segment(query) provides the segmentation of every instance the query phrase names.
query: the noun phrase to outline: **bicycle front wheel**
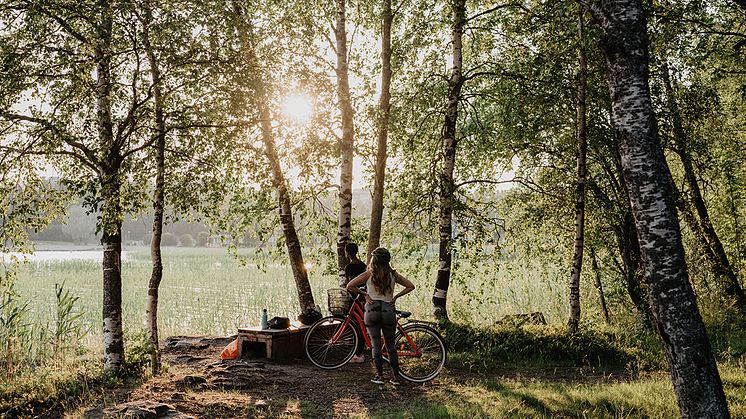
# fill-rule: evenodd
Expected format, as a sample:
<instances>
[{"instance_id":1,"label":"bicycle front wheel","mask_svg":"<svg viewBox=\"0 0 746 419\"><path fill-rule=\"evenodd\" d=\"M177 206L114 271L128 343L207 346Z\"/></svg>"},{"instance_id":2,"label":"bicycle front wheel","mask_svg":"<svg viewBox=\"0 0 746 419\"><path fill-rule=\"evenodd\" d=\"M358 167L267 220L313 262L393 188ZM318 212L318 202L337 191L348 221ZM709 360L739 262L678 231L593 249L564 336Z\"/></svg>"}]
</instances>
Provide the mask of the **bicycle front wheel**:
<instances>
[{"instance_id":1,"label":"bicycle front wheel","mask_svg":"<svg viewBox=\"0 0 746 419\"><path fill-rule=\"evenodd\" d=\"M340 367L347 363L354 355L359 339L357 332L351 323L345 324L345 319L332 316L322 318L322 319L313 324L311 328L307 331L304 340L304 344L307 357L313 364L323 369L335 369Z\"/></svg>"},{"instance_id":2,"label":"bicycle front wheel","mask_svg":"<svg viewBox=\"0 0 746 419\"><path fill-rule=\"evenodd\" d=\"M403 326L404 333L398 332L395 340L401 376L411 382L422 383L432 380L440 373L445 364L447 356L446 344L442 336L433 328L423 324L411 323Z\"/></svg>"}]
</instances>

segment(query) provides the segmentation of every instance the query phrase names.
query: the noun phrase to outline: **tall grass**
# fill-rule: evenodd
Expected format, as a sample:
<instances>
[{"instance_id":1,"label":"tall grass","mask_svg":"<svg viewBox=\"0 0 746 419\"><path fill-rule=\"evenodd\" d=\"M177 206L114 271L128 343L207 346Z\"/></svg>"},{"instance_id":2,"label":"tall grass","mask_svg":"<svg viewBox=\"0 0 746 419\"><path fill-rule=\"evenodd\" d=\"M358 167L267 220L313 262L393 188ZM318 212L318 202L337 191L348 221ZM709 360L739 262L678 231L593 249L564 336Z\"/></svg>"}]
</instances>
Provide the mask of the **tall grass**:
<instances>
[{"instance_id":1,"label":"tall grass","mask_svg":"<svg viewBox=\"0 0 746 419\"><path fill-rule=\"evenodd\" d=\"M247 263L242 264L222 249L206 248L164 248L164 278L160 288L159 315L161 335L190 334L233 334L238 326L258 324L261 308L267 308L271 316L297 315L297 294L289 266L271 259L253 255L251 251L244 253ZM560 320L564 314L564 300L560 295L564 280L548 267L525 266L497 269L497 264L482 266L482 276L461 278L462 285L454 284L449 293L453 319L489 325L508 313L543 311L549 319ZM21 298L29 300L29 309L34 320L44 322L55 317L54 303L55 285L64 282L83 314L81 320L91 344L99 342L102 294L100 262L88 260L31 261L20 269L16 283ZM122 265L123 287L123 314L126 333L134 333L144 327L144 308L151 268L148 249L141 248L129 251ZM401 260L396 265L397 269L416 283L418 290L398 302L399 308L413 311L418 318L427 319L430 315L430 302L437 261L411 261ZM316 303L324 309L326 305L326 289L336 287L337 280L334 274L324 274L318 266L309 264L309 275Z\"/></svg>"}]
</instances>

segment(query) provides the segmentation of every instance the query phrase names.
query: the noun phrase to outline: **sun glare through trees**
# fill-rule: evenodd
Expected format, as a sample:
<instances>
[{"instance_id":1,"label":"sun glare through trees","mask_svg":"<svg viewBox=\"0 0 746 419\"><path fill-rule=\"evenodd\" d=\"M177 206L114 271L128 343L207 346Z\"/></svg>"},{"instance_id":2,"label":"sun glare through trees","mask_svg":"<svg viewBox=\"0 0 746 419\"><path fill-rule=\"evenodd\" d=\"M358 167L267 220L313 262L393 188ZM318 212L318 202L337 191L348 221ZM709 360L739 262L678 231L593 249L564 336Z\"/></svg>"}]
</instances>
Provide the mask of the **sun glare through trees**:
<instances>
[{"instance_id":1,"label":"sun glare through trees","mask_svg":"<svg viewBox=\"0 0 746 419\"><path fill-rule=\"evenodd\" d=\"M292 122L302 125L306 125L310 123L313 117L314 110L313 99L308 95L300 93L293 93L284 97L281 102L281 107L283 115Z\"/></svg>"}]
</instances>

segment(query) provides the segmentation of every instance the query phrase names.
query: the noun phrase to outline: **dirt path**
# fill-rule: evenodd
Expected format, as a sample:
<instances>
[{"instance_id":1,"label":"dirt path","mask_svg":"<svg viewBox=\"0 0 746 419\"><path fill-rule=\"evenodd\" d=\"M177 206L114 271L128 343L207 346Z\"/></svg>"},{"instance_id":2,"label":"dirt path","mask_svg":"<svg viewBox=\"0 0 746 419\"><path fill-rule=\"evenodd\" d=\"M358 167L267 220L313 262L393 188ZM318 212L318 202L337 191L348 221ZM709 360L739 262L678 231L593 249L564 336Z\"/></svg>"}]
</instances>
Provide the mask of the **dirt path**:
<instances>
[{"instance_id":1,"label":"dirt path","mask_svg":"<svg viewBox=\"0 0 746 419\"><path fill-rule=\"evenodd\" d=\"M192 337L178 336L167 339L162 358L169 366L167 373L149 380L137 387L111 393L95 406L77 414L87 418L118 417L157 418L280 417L331 418L357 416L363 417L393 409L406 410L410 406L432 403L456 384L472 379L477 379L526 376L525 371L484 371L478 367L471 370L445 371L436 381L424 385L378 386L368 381L372 373L371 363L350 364L337 371L321 371L306 360L295 360L284 363L267 362L263 359L241 359L233 361L219 360L219 352L230 342L230 338ZM551 376L552 381L581 381L585 383L623 379L600 374L580 376L575 369L533 372L544 377Z\"/></svg>"}]
</instances>

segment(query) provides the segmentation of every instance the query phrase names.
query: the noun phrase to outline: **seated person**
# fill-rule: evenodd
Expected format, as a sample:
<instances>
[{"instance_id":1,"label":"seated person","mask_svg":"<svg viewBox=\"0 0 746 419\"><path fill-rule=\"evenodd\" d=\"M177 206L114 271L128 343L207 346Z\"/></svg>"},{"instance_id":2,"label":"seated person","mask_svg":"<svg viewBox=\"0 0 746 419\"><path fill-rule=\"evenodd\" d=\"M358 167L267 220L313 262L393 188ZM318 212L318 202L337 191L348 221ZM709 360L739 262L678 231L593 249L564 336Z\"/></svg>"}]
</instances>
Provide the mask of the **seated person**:
<instances>
[{"instance_id":1,"label":"seated person","mask_svg":"<svg viewBox=\"0 0 746 419\"><path fill-rule=\"evenodd\" d=\"M359 249L357 243L350 242L345 245L345 253L349 262L345 267L345 283L340 286L345 287L351 280L365 272L367 268L366 264L358 258L358 251ZM361 363L365 361L365 357L362 353L365 345L363 338L358 342L358 346L355 354L350 362L355 363ZM350 292L350 296L353 301L356 296L354 293Z\"/></svg>"}]
</instances>

